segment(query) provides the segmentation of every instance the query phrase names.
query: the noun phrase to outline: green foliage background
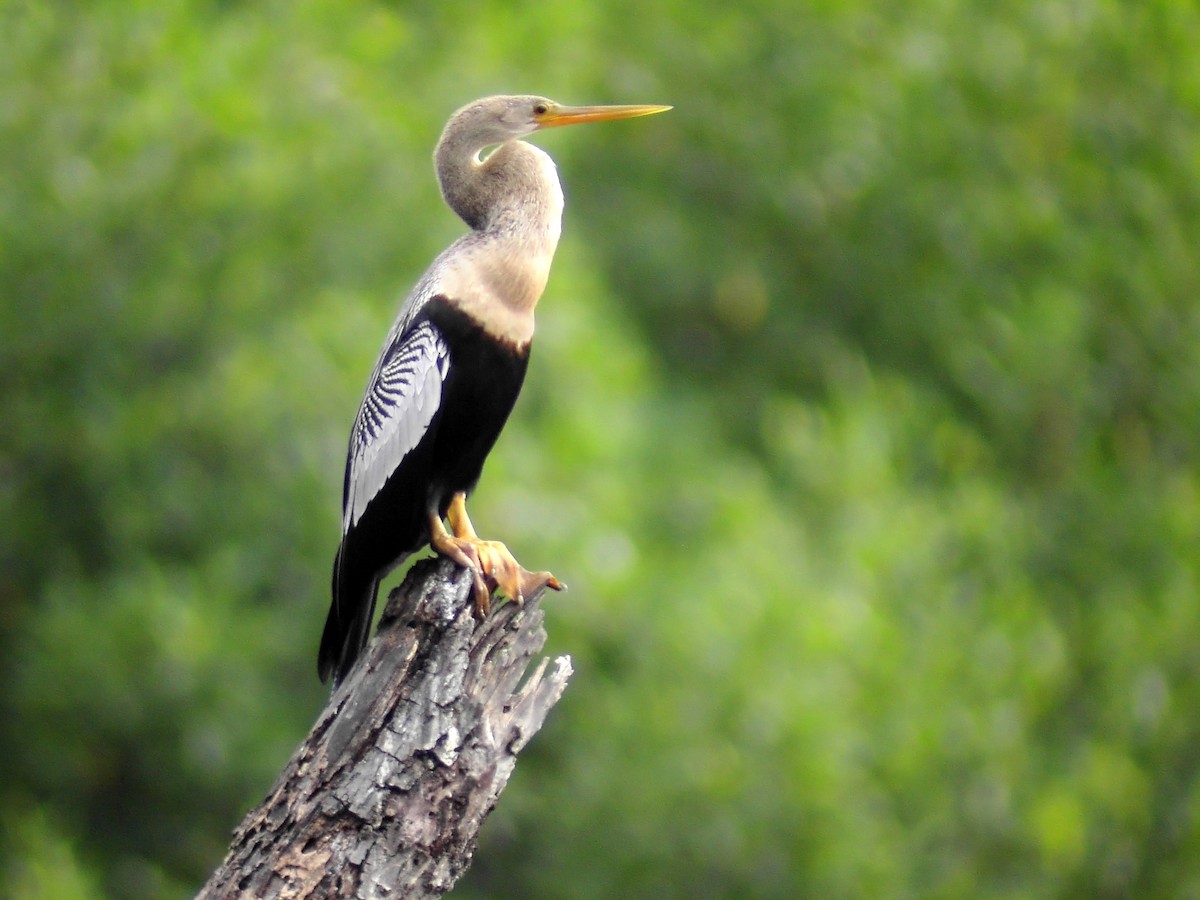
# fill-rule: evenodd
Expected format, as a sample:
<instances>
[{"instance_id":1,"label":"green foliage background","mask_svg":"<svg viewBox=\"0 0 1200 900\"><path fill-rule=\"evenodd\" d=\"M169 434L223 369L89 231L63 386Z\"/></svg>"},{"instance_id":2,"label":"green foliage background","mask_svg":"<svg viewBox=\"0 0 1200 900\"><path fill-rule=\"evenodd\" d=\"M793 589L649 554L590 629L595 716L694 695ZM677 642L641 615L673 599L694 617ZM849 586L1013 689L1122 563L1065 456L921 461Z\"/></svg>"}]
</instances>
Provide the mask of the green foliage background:
<instances>
[{"instance_id":1,"label":"green foliage background","mask_svg":"<svg viewBox=\"0 0 1200 900\"><path fill-rule=\"evenodd\" d=\"M1200 10L1171 0L819 1L381 4L368 1L0 3L0 466L0 893L16 897L178 897L192 892L222 855L230 828L265 791L324 701L313 667L336 536L345 433L376 350L404 290L462 226L440 205L428 155L449 111L487 92L539 92L570 102L671 102L664 117L546 134L569 195L565 237L542 309L529 386L476 494L476 523L573 587L548 603L549 652L573 654L578 675L490 820L461 897L915 897L1200 896L1200 53Z\"/></svg>"}]
</instances>

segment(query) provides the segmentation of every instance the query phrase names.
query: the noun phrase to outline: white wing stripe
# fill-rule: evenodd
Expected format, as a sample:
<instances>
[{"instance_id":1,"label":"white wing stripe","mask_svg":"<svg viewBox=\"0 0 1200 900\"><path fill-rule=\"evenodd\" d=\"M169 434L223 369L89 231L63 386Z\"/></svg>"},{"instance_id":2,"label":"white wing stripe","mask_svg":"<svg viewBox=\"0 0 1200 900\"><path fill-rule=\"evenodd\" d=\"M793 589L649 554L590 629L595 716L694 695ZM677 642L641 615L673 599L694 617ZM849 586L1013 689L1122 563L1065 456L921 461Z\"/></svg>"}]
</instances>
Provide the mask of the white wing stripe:
<instances>
[{"instance_id":1,"label":"white wing stripe","mask_svg":"<svg viewBox=\"0 0 1200 900\"><path fill-rule=\"evenodd\" d=\"M343 519L343 532L357 523L367 507L405 457L421 440L440 405L443 381L449 364L449 351L442 337L429 322L423 321L385 350L361 404L352 432L349 480Z\"/></svg>"}]
</instances>

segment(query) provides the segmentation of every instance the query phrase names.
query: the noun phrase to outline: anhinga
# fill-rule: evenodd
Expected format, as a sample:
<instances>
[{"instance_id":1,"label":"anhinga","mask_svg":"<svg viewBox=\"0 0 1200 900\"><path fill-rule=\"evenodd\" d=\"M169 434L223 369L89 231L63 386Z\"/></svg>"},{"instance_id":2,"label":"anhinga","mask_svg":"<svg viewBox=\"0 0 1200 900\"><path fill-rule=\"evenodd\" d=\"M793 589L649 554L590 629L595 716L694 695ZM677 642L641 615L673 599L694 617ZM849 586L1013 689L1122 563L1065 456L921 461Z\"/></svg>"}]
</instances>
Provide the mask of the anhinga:
<instances>
[{"instance_id":1,"label":"anhinga","mask_svg":"<svg viewBox=\"0 0 1200 900\"><path fill-rule=\"evenodd\" d=\"M502 543L479 540L466 513L465 499L480 477L482 466L513 407L524 378L534 326L534 308L544 288L560 234L563 196L552 158L519 139L542 128L647 115L671 108L654 105L568 107L538 96L496 96L469 104L452 115L435 150L436 171L445 201L472 229L435 259L408 296L383 345L351 430L344 484L342 538L333 566L332 601L320 646L318 668L322 681L343 679L367 642L379 583L391 569L426 544L473 572L475 612L486 616L493 586L517 602L541 586L562 589L550 572L530 572L521 567Z\"/></svg>"}]
</instances>

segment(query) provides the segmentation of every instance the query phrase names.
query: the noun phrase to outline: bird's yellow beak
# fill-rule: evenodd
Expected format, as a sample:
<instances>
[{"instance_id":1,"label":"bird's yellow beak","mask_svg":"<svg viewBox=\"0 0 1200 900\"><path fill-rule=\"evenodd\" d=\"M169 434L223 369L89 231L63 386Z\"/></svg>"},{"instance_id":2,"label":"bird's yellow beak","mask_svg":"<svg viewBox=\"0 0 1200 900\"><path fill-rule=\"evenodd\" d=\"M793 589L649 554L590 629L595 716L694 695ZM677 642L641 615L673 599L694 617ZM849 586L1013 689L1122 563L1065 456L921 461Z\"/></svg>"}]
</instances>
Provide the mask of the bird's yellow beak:
<instances>
[{"instance_id":1,"label":"bird's yellow beak","mask_svg":"<svg viewBox=\"0 0 1200 900\"><path fill-rule=\"evenodd\" d=\"M569 106L551 105L545 112L534 114L539 128L557 127L581 123L631 118L654 114L670 110L672 106L662 105L631 105Z\"/></svg>"}]
</instances>

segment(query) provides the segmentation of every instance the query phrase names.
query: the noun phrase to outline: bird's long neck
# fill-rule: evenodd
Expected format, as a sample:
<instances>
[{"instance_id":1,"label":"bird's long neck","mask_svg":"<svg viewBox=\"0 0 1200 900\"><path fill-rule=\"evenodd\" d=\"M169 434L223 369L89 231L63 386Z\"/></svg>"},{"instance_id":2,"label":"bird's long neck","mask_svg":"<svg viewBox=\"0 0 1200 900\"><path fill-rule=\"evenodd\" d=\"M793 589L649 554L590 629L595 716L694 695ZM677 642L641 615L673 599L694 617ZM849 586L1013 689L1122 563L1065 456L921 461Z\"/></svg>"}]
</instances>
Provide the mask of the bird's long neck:
<instances>
[{"instance_id":1,"label":"bird's long neck","mask_svg":"<svg viewBox=\"0 0 1200 900\"><path fill-rule=\"evenodd\" d=\"M445 201L473 230L503 238L517 238L556 244L561 225L563 198L554 163L546 153L524 142L515 140L502 144L484 160L480 160L481 148L458 142L451 134L439 144L436 156L438 178Z\"/></svg>"},{"instance_id":2,"label":"bird's long neck","mask_svg":"<svg viewBox=\"0 0 1200 900\"><path fill-rule=\"evenodd\" d=\"M561 230L563 198L554 163L546 153L522 141L505 142L481 162L478 147L458 146L451 135L439 144L436 159L438 177L446 203L471 227L474 233L458 245L461 249L446 277L449 299L464 308L494 333L522 342L528 340L533 331L533 310L544 289Z\"/></svg>"}]
</instances>

